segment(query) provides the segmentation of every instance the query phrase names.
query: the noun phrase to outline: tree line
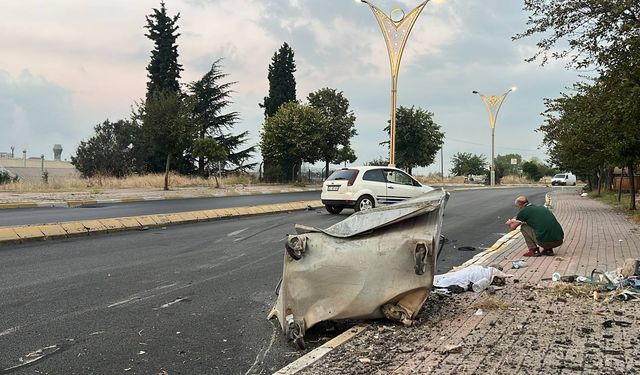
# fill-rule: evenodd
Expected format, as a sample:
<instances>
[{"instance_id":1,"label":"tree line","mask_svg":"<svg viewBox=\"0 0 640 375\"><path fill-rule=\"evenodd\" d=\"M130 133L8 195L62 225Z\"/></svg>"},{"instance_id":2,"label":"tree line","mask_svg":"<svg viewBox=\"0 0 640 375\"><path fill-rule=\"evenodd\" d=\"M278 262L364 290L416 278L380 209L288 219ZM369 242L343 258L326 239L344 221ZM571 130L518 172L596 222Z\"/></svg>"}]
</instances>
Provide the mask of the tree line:
<instances>
[{"instance_id":1,"label":"tree line","mask_svg":"<svg viewBox=\"0 0 640 375\"><path fill-rule=\"evenodd\" d=\"M636 0L594 0L576 1L554 0L525 0L523 8L531 13L527 21L528 29L513 38L518 39L539 36L537 53L527 61L539 61L543 66L551 59L562 59L567 61L566 68L584 71L584 80L573 85L570 90L556 98L545 99L544 123L537 129L542 133L552 162L563 169L573 171L588 181L591 188L600 191L603 186L611 189L611 178L613 167L621 167L630 179L630 208L635 210L635 176L640 158L640 75L640 3ZM618 185L618 200L622 189Z\"/></svg>"},{"instance_id":2,"label":"tree line","mask_svg":"<svg viewBox=\"0 0 640 375\"><path fill-rule=\"evenodd\" d=\"M198 80L184 84L180 82L183 67L178 61L179 13L170 17L163 1L159 9L154 8L146 18L145 36L153 42L150 61L146 68L148 80L145 98L134 104L131 118L114 121L106 120L94 127L94 135L81 142L71 160L84 177L100 175L122 177L132 174L165 173L165 189L168 189L169 171L207 177L246 172L255 168L257 163L249 163L259 148L263 160L264 180L269 181L294 181L300 177L302 163L324 162L325 177L329 174L330 164L353 163L357 158L351 144L352 139L357 133L355 126L356 117L344 93L336 89L326 87L308 94L304 103L297 99L295 73L296 67L294 50L286 42L275 52L268 67L269 93L259 105L265 112L258 145L247 145L249 132L234 134L233 128L240 118L240 114L229 110L234 84L222 70L222 58L213 62L210 70ZM399 107L397 118L397 165L409 171L416 166L426 166L432 163L444 140L444 134L432 118L433 114L420 108Z\"/></svg>"}]
</instances>

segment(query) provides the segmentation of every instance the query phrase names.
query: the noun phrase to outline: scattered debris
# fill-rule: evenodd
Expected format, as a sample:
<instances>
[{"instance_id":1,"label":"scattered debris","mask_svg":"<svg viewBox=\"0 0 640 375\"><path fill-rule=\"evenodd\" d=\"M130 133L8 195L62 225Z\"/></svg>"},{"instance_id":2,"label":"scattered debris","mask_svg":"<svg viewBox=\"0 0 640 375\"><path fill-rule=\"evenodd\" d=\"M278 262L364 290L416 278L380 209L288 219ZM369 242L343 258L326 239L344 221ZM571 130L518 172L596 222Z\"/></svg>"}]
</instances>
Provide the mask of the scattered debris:
<instances>
[{"instance_id":1,"label":"scattered debris","mask_svg":"<svg viewBox=\"0 0 640 375\"><path fill-rule=\"evenodd\" d=\"M366 357L357 358L359 359L357 360L361 363L370 363L371 361L372 360Z\"/></svg>"},{"instance_id":2,"label":"scattered debris","mask_svg":"<svg viewBox=\"0 0 640 375\"><path fill-rule=\"evenodd\" d=\"M456 345L447 345L443 348L442 353L443 354L457 354L462 352L462 345L460 344Z\"/></svg>"},{"instance_id":3,"label":"scattered debris","mask_svg":"<svg viewBox=\"0 0 640 375\"><path fill-rule=\"evenodd\" d=\"M501 299L494 296L488 296L477 299L471 306L471 307L479 309L490 310L504 310L509 308L509 304L505 302Z\"/></svg>"}]
</instances>

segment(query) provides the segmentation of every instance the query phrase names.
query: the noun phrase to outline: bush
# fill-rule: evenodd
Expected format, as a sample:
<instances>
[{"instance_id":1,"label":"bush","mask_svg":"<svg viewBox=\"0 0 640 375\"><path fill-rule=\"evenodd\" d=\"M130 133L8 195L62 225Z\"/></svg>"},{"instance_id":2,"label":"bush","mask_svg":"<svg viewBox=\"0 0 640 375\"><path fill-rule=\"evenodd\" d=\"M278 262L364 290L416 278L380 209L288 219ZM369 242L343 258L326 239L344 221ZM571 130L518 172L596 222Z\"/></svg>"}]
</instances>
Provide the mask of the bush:
<instances>
[{"instance_id":1,"label":"bush","mask_svg":"<svg viewBox=\"0 0 640 375\"><path fill-rule=\"evenodd\" d=\"M9 171L3 168L0 168L0 184L4 184L15 183L19 181L19 177L15 175Z\"/></svg>"}]
</instances>

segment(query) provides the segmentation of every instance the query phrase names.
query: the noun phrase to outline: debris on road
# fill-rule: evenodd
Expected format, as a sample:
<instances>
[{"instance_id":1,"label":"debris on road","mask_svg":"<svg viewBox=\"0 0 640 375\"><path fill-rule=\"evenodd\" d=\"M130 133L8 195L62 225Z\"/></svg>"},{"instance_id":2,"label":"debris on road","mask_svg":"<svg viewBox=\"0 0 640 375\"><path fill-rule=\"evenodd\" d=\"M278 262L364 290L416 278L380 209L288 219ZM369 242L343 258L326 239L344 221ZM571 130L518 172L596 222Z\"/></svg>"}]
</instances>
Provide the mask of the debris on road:
<instances>
[{"instance_id":1,"label":"debris on road","mask_svg":"<svg viewBox=\"0 0 640 375\"><path fill-rule=\"evenodd\" d=\"M285 246L283 277L277 288L278 298L267 319L277 317L284 333L300 349L304 348L304 332L321 321L331 320L388 318L411 327L414 318L426 300L432 288L437 253L442 240L440 233L444 209L449 196L444 190L434 190L422 196L391 205L358 212L325 230L296 224L296 234L288 236Z\"/></svg>"}]
</instances>

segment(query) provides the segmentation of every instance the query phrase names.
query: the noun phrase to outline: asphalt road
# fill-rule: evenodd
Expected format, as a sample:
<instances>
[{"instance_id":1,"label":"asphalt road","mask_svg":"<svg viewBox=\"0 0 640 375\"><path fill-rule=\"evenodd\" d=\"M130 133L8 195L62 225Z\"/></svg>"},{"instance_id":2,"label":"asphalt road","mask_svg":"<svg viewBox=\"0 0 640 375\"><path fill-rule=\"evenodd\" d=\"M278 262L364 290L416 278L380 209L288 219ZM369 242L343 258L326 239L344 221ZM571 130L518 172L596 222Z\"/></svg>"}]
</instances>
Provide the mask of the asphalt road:
<instances>
[{"instance_id":1,"label":"asphalt road","mask_svg":"<svg viewBox=\"0 0 640 375\"><path fill-rule=\"evenodd\" d=\"M95 205L71 208L50 207L46 208L12 209L0 210L0 226L5 226L29 224L40 224L58 222L132 216L190 211L271 204L296 201L315 200L320 200L320 192L309 192L269 194L207 198L200 198L169 200L146 201L126 203L116 203Z\"/></svg>"},{"instance_id":2,"label":"asphalt road","mask_svg":"<svg viewBox=\"0 0 640 375\"><path fill-rule=\"evenodd\" d=\"M316 210L169 227L165 230L153 230L23 245L0 247L0 374L158 374L165 370L170 374L253 374L272 373L302 355L286 342L276 321L267 321L265 317L275 301L274 289L282 272L283 240L286 233L292 233L294 223L326 227L345 218L346 214L332 215ZM513 200L517 194L529 194L533 203L541 203L547 189L528 189L454 191L445 212L443 232L450 240L441 253L438 269L446 268L472 257L477 252L457 250L457 246L487 247L505 232L504 220L514 214ZM313 348L345 328L322 324L307 332L306 340Z\"/></svg>"}]
</instances>

